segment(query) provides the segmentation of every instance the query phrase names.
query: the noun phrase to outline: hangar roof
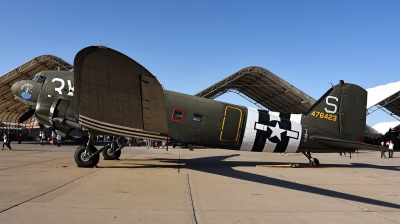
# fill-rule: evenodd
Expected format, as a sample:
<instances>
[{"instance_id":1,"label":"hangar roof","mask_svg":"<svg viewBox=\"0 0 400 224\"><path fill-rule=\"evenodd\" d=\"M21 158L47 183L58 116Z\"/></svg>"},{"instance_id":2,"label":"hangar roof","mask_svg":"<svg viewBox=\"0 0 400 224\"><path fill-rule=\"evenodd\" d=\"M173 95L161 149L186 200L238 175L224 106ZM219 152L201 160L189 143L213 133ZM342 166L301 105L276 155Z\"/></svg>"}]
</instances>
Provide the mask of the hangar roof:
<instances>
[{"instance_id":1,"label":"hangar roof","mask_svg":"<svg viewBox=\"0 0 400 224\"><path fill-rule=\"evenodd\" d=\"M16 82L22 80L32 79L36 73L46 70L72 70L72 65L60 58L52 55L43 55L34 58L31 60L0 77L0 121L8 123L16 123L19 117L29 110L28 109L27 106L18 100L16 100L11 92L11 86Z\"/></svg>"},{"instance_id":2,"label":"hangar roof","mask_svg":"<svg viewBox=\"0 0 400 224\"><path fill-rule=\"evenodd\" d=\"M196 94L196 96L213 99L227 92L232 92L236 93L263 109L289 113L296 113L298 114L306 112L316 101L316 100L266 69L259 67L251 66L253 67L247 67L233 74L202 91Z\"/></svg>"},{"instance_id":3,"label":"hangar roof","mask_svg":"<svg viewBox=\"0 0 400 224\"><path fill-rule=\"evenodd\" d=\"M380 109L387 113L396 119L400 121L400 80L399 82L389 83L385 85L381 85L376 87L367 89L368 93L367 112L369 114L374 112L379 109Z\"/></svg>"},{"instance_id":4,"label":"hangar roof","mask_svg":"<svg viewBox=\"0 0 400 224\"><path fill-rule=\"evenodd\" d=\"M389 128L397 130L396 129L399 125L400 127L400 121L395 121L391 122L382 122L377 124L372 127L376 130L381 134L386 134L384 133L388 132Z\"/></svg>"}]
</instances>

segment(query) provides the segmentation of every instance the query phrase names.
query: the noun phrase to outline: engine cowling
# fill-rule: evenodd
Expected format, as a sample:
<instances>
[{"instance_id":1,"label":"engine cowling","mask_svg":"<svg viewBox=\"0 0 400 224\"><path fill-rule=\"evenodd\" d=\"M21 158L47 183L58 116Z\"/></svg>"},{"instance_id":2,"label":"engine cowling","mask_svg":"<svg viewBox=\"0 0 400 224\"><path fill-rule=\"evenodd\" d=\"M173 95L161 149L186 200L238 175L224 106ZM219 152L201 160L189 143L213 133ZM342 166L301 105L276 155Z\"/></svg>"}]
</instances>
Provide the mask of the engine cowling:
<instances>
[{"instance_id":1,"label":"engine cowling","mask_svg":"<svg viewBox=\"0 0 400 224\"><path fill-rule=\"evenodd\" d=\"M74 111L74 101L59 98L47 97L43 97L38 100L35 111L35 116L40 123L51 127L57 130L59 130L67 134L74 128L79 128L79 126L75 120Z\"/></svg>"}]
</instances>

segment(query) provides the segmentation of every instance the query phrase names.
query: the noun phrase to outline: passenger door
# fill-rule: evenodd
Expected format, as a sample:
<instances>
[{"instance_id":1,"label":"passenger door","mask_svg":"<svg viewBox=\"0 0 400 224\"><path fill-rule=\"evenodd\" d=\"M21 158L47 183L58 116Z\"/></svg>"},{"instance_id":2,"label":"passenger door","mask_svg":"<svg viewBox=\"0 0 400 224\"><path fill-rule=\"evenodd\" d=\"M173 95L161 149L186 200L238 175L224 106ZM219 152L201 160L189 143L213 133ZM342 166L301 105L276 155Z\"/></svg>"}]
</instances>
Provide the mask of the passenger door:
<instances>
[{"instance_id":1,"label":"passenger door","mask_svg":"<svg viewBox=\"0 0 400 224\"><path fill-rule=\"evenodd\" d=\"M222 121L222 125L220 135L220 141L230 142L234 142L238 141L241 126L242 120L242 115L243 113L241 109L236 107L230 106L226 106L224 112L224 116Z\"/></svg>"}]
</instances>

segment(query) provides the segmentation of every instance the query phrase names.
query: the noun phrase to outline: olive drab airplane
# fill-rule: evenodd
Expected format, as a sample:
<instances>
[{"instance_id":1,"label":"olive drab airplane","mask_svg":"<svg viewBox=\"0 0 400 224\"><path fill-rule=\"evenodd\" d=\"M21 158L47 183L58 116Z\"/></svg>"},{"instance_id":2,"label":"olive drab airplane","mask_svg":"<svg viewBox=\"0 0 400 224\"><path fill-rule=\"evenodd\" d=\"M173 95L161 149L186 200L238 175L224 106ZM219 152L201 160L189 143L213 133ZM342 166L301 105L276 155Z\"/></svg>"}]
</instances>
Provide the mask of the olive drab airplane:
<instances>
[{"instance_id":1,"label":"olive drab airplane","mask_svg":"<svg viewBox=\"0 0 400 224\"><path fill-rule=\"evenodd\" d=\"M164 90L154 75L138 63L127 56L110 48L93 46L82 49L75 57L73 71L44 71L37 73L33 80L25 80L17 82L12 86L12 91L16 98L27 104L30 110L20 118L20 123L34 115L41 125L49 126L59 134L64 136L74 129L81 129L89 132L89 142L77 148L74 158L79 167L94 167L99 161L99 154L102 153L105 159L119 159L122 147L117 144L118 137L98 151L92 144L95 135L100 134L166 141L170 137L189 145L192 150L192 145L247 151L279 153L302 153L308 158L310 166L319 166L319 160L312 157L311 153L324 153L353 152L358 149L381 151L386 148L363 143L363 137L365 133L367 92L359 86L341 81L330 89L304 114L288 114L277 112L260 110L171 91Z\"/></svg>"}]
</instances>

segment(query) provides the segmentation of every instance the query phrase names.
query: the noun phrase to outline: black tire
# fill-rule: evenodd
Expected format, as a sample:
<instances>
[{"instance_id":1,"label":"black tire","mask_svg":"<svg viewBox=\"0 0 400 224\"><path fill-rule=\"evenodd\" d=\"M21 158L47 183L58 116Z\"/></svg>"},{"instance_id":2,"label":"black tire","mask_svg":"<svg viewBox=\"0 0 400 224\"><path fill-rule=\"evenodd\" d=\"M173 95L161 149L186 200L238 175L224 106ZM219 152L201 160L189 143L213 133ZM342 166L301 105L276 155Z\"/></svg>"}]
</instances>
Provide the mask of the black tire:
<instances>
[{"instance_id":1,"label":"black tire","mask_svg":"<svg viewBox=\"0 0 400 224\"><path fill-rule=\"evenodd\" d=\"M121 154L121 150L119 150L113 153L111 151L111 147L108 148L102 151L102 154L104 158L104 160L118 160ZM115 143L114 144L114 150L118 149L119 146Z\"/></svg>"},{"instance_id":2,"label":"black tire","mask_svg":"<svg viewBox=\"0 0 400 224\"><path fill-rule=\"evenodd\" d=\"M79 147L78 148L76 151L74 156L75 160L76 163L78 167L92 167L96 166L99 161L100 156L97 154L90 159L85 158L84 153L86 149L86 147L87 146L83 145ZM97 149L93 146L91 144L89 149L90 153L93 153L97 151Z\"/></svg>"},{"instance_id":3,"label":"black tire","mask_svg":"<svg viewBox=\"0 0 400 224\"><path fill-rule=\"evenodd\" d=\"M319 160L316 158L314 158L314 164L317 168L319 165Z\"/></svg>"},{"instance_id":4,"label":"black tire","mask_svg":"<svg viewBox=\"0 0 400 224\"><path fill-rule=\"evenodd\" d=\"M312 158L309 162L309 166L318 167L319 165L319 160L315 158Z\"/></svg>"}]
</instances>

